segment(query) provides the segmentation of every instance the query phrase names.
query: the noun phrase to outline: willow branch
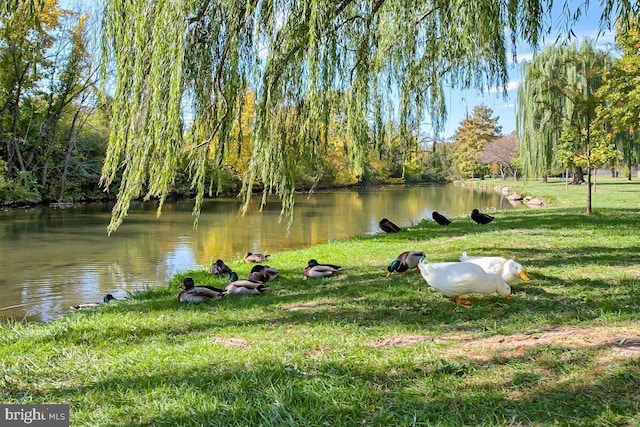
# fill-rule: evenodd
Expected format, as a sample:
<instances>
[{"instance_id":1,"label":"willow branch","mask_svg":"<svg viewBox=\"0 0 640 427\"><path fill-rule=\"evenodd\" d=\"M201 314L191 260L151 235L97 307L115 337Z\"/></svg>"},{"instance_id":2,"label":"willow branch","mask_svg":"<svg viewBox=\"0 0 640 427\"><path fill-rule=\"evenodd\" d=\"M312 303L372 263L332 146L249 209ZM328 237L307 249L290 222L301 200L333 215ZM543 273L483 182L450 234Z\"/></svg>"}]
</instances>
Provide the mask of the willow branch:
<instances>
[{"instance_id":1,"label":"willow branch","mask_svg":"<svg viewBox=\"0 0 640 427\"><path fill-rule=\"evenodd\" d=\"M341 4L339 4L337 9L336 10L335 15L336 17L341 14L348 5L354 1L352 0L343 0Z\"/></svg>"},{"instance_id":2,"label":"willow branch","mask_svg":"<svg viewBox=\"0 0 640 427\"><path fill-rule=\"evenodd\" d=\"M188 24L191 24L200 21L204 16L209 6L210 2L210 0L206 0L203 6L196 16L192 17L188 19Z\"/></svg>"}]
</instances>

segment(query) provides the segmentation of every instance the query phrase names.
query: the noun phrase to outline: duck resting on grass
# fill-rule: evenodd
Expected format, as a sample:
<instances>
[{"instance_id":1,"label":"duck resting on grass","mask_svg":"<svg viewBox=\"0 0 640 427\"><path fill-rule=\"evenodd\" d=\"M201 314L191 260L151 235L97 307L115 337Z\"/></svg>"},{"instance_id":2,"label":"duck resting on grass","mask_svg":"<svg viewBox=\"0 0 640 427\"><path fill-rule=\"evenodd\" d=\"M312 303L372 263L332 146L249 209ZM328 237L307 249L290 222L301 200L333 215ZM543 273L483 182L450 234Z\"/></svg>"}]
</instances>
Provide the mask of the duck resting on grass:
<instances>
[{"instance_id":1,"label":"duck resting on grass","mask_svg":"<svg viewBox=\"0 0 640 427\"><path fill-rule=\"evenodd\" d=\"M226 287L226 292L233 295L258 295L265 292L270 288L261 282L248 279L239 279L237 273L232 272L230 276L230 283Z\"/></svg>"},{"instance_id":2,"label":"duck resting on grass","mask_svg":"<svg viewBox=\"0 0 640 427\"><path fill-rule=\"evenodd\" d=\"M442 226L446 226L452 223L451 222L451 221L443 215L439 213L435 210L432 214L432 219L438 224Z\"/></svg>"},{"instance_id":3,"label":"duck resting on grass","mask_svg":"<svg viewBox=\"0 0 640 427\"><path fill-rule=\"evenodd\" d=\"M395 233L401 231L401 228L397 225L386 218L382 218L380 222L379 223L379 227L384 231L387 233Z\"/></svg>"},{"instance_id":4,"label":"duck resting on grass","mask_svg":"<svg viewBox=\"0 0 640 427\"><path fill-rule=\"evenodd\" d=\"M219 259L216 262L211 265L210 269L210 273L213 275L228 275L232 272L231 268L226 265L223 260Z\"/></svg>"},{"instance_id":5,"label":"duck resting on grass","mask_svg":"<svg viewBox=\"0 0 640 427\"><path fill-rule=\"evenodd\" d=\"M493 256L468 256L466 252L463 252L460 257L460 261L473 263L481 267L488 273L501 275L501 276L507 283L511 283L517 279L520 278L525 281L531 280L526 274L523 266L512 259L507 259L503 257Z\"/></svg>"},{"instance_id":6,"label":"duck resting on grass","mask_svg":"<svg viewBox=\"0 0 640 427\"><path fill-rule=\"evenodd\" d=\"M333 275L342 270L342 267L338 265L328 264L320 264L314 259L310 259L307 265L303 271L304 276L311 278L321 278L333 276Z\"/></svg>"},{"instance_id":7,"label":"duck resting on grass","mask_svg":"<svg viewBox=\"0 0 640 427\"><path fill-rule=\"evenodd\" d=\"M104 304L106 304L113 300L117 300L116 299L112 294L108 293L108 294L104 295L102 303L85 303L74 305L70 307L73 310L80 310L98 307Z\"/></svg>"},{"instance_id":8,"label":"duck resting on grass","mask_svg":"<svg viewBox=\"0 0 640 427\"><path fill-rule=\"evenodd\" d=\"M264 282L268 282L275 279L279 275L280 270L271 267L267 265L262 265L258 264L251 269L249 276L249 280L254 281Z\"/></svg>"},{"instance_id":9,"label":"duck resting on grass","mask_svg":"<svg viewBox=\"0 0 640 427\"><path fill-rule=\"evenodd\" d=\"M456 303L466 308L470 308L471 302L460 298L463 295L472 293L489 294L496 292L507 299L511 299L511 287L504 281L500 275L487 273L479 266L475 264L466 262L442 263L429 263L425 264L423 259L418 263L418 267L423 277L430 286L447 296L453 297Z\"/></svg>"},{"instance_id":10,"label":"duck resting on grass","mask_svg":"<svg viewBox=\"0 0 640 427\"><path fill-rule=\"evenodd\" d=\"M388 273L386 277L390 276L393 271L404 274L407 271L411 269L416 269L416 274L419 274L418 265L421 259L425 257L424 252L418 251L405 251L398 255L398 257L387 266Z\"/></svg>"},{"instance_id":11,"label":"duck resting on grass","mask_svg":"<svg viewBox=\"0 0 640 427\"><path fill-rule=\"evenodd\" d=\"M494 217L490 215L482 213L480 213L478 209L473 209L471 215L471 219L479 225L484 225L489 223L493 221Z\"/></svg>"},{"instance_id":12,"label":"duck resting on grass","mask_svg":"<svg viewBox=\"0 0 640 427\"><path fill-rule=\"evenodd\" d=\"M190 277L186 277L183 281L182 285L184 288L178 295L178 301L189 303L205 303L209 301L221 299L224 295L225 291L221 289L209 286L195 286L194 280Z\"/></svg>"},{"instance_id":13,"label":"duck resting on grass","mask_svg":"<svg viewBox=\"0 0 640 427\"><path fill-rule=\"evenodd\" d=\"M324 263L320 263L315 259L309 259L307 265L311 267L320 266L325 267L329 267L339 271L343 269L343 267L339 265Z\"/></svg>"},{"instance_id":14,"label":"duck resting on grass","mask_svg":"<svg viewBox=\"0 0 640 427\"><path fill-rule=\"evenodd\" d=\"M251 262L255 263L259 263L267 261L270 255L260 253L256 253L248 252L243 257L245 263L249 263Z\"/></svg>"}]
</instances>

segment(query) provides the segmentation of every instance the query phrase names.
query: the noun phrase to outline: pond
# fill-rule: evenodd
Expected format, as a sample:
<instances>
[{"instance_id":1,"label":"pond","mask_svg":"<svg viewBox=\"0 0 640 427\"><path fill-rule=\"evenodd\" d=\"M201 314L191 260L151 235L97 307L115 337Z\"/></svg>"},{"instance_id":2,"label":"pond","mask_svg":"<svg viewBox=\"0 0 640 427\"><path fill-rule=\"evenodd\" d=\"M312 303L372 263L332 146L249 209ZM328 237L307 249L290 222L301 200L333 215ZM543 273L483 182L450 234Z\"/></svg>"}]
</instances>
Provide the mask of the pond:
<instances>
[{"instance_id":1,"label":"pond","mask_svg":"<svg viewBox=\"0 0 640 427\"><path fill-rule=\"evenodd\" d=\"M247 251L272 253L284 250L301 248L358 235L379 232L378 221L385 216L400 226L415 224L425 218L430 219L434 210L451 217L468 215L473 207L481 210L512 209L512 205L498 193L481 191L454 185L426 185L422 186L386 186L361 190L345 189L298 194L294 222L288 233L287 224L279 222L280 203L271 199L261 212L256 202L243 217L239 212L241 204L237 198L205 200L197 228L194 230L193 201L167 202L159 218L156 214L157 202L133 203L126 219L119 229L109 237L106 232L112 204L90 204L59 208L13 209L0 213L0 319L47 321L67 311L71 305L101 300L102 295L109 293L121 298L129 291L162 285L175 274L191 269L208 268L211 262L219 258L228 261L241 258Z\"/></svg>"}]
</instances>

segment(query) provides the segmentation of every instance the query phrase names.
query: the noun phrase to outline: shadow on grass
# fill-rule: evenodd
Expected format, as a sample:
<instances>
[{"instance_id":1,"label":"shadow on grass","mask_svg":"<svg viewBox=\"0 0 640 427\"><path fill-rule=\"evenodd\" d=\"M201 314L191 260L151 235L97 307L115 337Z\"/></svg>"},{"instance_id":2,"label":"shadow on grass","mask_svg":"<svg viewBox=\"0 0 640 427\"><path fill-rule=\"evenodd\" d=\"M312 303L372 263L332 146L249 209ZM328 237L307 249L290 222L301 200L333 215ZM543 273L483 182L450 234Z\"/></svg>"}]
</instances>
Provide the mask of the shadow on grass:
<instances>
[{"instance_id":1,"label":"shadow on grass","mask_svg":"<svg viewBox=\"0 0 640 427\"><path fill-rule=\"evenodd\" d=\"M98 379L88 379L81 385L62 384L52 390L14 388L11 392L12 399L34 401L83 402L82 396L102 395L102 402L71 403L71 419L73 425L281 425L546 425L596 426L629 422L638 413L637 382L640 377L640 367L637 360L624 360L601 376L586 376L580 383L570 384L572 370L588 371L595 361L587 359L565 366L549 366L555 352L565 352L564 347L549 348L546 360L528 366L528 373L513 368L513 359L494 359L489 365L471 360L450 361L422 358L422 365L412 360L400 359L384 365L319 359L288 363L276 359L264 360L255 359L250 363L223 364L216 361L194 360L189 367L183 365L160 371L135 371L125 366L116 367Z\"/></svg>"},{"instance_id":2,"label":"shadow on grass","mask_svg":"<svg viewBox=\"0 0 640 427\"><path fill-rule=\"evenodd\" d=\"M583 279L567 282L553 276L538 276L533 282L519 282L513 286L514 296L510 302L496 295L470 296L473 306L469 309L459 306L451 299L429 288L421 277L412 275L381 278L379 273L352 271L330 279L306 280L279 278L271 284L271 291L259 296L229 296L208 304L182 304L175 299L173 288L157 289L130 300L102 306L98 313L73 313L68 322L60 321L30 341L34 345L53 341L60 344L87 345L128 345L165 342L177 344L191 340L198 335L231 336L263 330L268 333L293 327L329 328L356 327L368 330L384 329L394 324L403 329L426 331L435 335L467 331L484 332L512 328L512 323L522 329L541 327L541 318L546 325L573 324L613 315L621 319L633 319L640 307L640 287L636 286L635 279L623 280L615 286L596 280ZM547 283L543 288L536 283Z\"/></svg>"}]
</instances>

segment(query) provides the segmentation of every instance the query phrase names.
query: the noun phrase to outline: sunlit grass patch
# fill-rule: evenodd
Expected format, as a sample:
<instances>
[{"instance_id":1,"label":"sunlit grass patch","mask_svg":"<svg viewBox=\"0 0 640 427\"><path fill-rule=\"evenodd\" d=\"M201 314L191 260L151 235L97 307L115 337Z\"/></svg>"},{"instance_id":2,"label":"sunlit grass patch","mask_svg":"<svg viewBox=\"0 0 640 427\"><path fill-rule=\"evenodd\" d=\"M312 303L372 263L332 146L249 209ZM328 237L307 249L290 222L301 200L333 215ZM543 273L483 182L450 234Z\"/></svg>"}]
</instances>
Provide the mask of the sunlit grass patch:
<instances>
[{"instance_id":1,"label":"sunlit grass patch","mask_svg":"<svg viewBox=\"0 0 640 427\"><path fill-rule=\"evenodd\" d=\"M640 407L637 386L640 381L640 329L636 318L640 305L640 248L636 238L640 223L637 212L620 209L604 209L591 218L575 207L497 212L495 222L481 227L462 217L445 228L426 220L395 235L365 236L272 255L270 263L282 271L267 293L259 296L229 296L205 305L181 304L176 298L182 278L190 275L197 283L223 287L227 280L197 269L175 276L163 287L150 289L93 310L70 313L48 324L5 324L0 326L0 400L10 403L50 402L71 404L72 425L537 425L569 425L576 426L635 425ZM504 255L524 264L531 281L514 283L511 302L496 295L471 295L472 306L467 310L426 285L421 276L411 271L386 277L386 266L403 250L423 250L430 261L456 261L463 250L472 255ZM305 279L302 270L309 258L343 265L345 271L326 279ZM252 266L234 259L228 264L245 278Z\"/></svg>"}]
</instances>

